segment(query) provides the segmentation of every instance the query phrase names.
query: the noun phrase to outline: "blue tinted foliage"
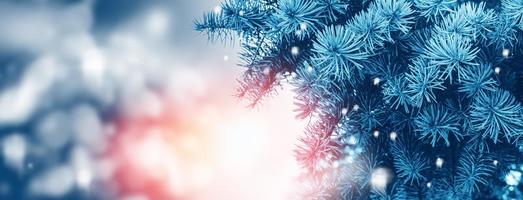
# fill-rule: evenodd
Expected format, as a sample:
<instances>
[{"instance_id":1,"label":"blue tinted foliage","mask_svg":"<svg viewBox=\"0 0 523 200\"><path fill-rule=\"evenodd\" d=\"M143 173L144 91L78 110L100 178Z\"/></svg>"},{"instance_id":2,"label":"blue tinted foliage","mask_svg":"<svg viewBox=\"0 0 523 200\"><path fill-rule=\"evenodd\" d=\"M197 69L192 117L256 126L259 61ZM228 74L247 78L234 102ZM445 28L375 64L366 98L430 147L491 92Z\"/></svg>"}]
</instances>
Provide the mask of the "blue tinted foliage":
<instances>
[{"instance_id":1,"label":"blue tinted foliage","mask_svg":"<svg viewBox=\"0 0 523 200\"><path fill-rule=\"evenodd\" d=\"M502 8L504 12L504 13L508 18L509 20L523 28L523 1L521 0L502 0Z\"/></svg>"},{"instance_id":2,"label":"blue tinted foliage","mask_svg":"<svg viewBox=\"0 0 523 200\"><path fill-rule=\"evenodd\" d=\"M412 15L414 11L410 2L403 0L376 0L370 5L368 12L375 12L383 18L384 18L387 23L387 27L389 39L392 39L391 34L398 31L404 34L408 33L414 23L414 16Z\"/></svg>"},{"instance_id":3,"label":"blue tinted foliage","mask_svg":"<svg viewBox=\"0 0 523 200\"><path fill-rule=\"evenodd\" d=\"M519 137L523 132L523 127L522 108L519 102L509 92L499 89L496 91L482 94L477 97L471 106L471 110L470 112L472 127L478 131L483 131L483 137L491 138L494 142L498 142L500 135L504 136L509 141L513 136Z\"/></svg>"},{"instance_id":4,"label":"blue tinted foliage","mask_svg":"<svg viewBox=\"0 0 523 200\"><path fill-rule=\"evenodd\" d=\"M410 7L412 7L412 3L408 1L400 0L377 0L379 1L374 1L372 5L370 6L369 11L376 11L385 18L386 18L393 31L401 31L405 33L411 28L408 26L414 23L414 16L412 16L414 10Z\"/></svg>"},{"instance_id":5,"label":"blue tinted foliage","mask_svg":"<svg viewBox=\"0 0 523 200\"><path fill-rule=\"evenodd\" d=\"M480 65L472 66L465 68L462 77L461 81L461 85L458 90L465 93L469 97L474 97L476 94L481 95L485 95L485 93L489 91L491 92L495 91L498 85L496 81L493 78L494 71L491 65L485 64Z\"/></svg>"},{"instance_id":6,"label":"blue tinted foliage","mask_svg":"<svg viewBox=\"0 0 523 200\"><path fill-rule=\"evenodd\" d=\"M434 65L441 68L445 79L449 78L452 83L453 77L453 73L457 72L459 80L464 72L463 72L465 68L472 65L477 65L474 61L479 50L480 49L475 48L468 38L467 38L459 34L452 33L448 34L439 34L430 39L427 44L423 58L430 60L430 65Z\"/></svg>"},{"instance_id":7,"label":"blue tinted foliage","mask_svg":"<svg viewBox=\"0 0 523 200\"><path fill-rule=\"evenodd\" d=\"M328 22L334 22L344 15L349 4L346 2L342 0L317 0L317 5L323 13L322 13L325 18L326 18Z\"/></svg>"},{"instance_id":8,"label":"blue tinted foliage","mask_svg":"<svg viewBox=\"0 0 523 200\"><path fill-rule=\"evenodd\" d=\"M301 38L308 36L318 29L319 26L323 24L321 20L322 13L323 11L317 6L315 2L311 1L303 0L284 0L279 2L279 6L277 8L274 16L275 20L275 28L288 36L295 35Z\"/></svg>"},{"instance_id":9,"label":"blue tinted foliage","mask_svg":"<svg viewBox=\"0 0 523 200\"><path fill-rule=\"evenodd\" d=\"M444 35L458 35L463 36L469 38L473 38L474 35L476 35L475 30L472 25L467 18L467 13L459 12L463 9L461 9L456 12L450 13L437 24L434 29L437 34ZM448 44L441 44L446 45L450 47L452 43ZM451 42L456 42L455 40Z\"/></svg>"},{"instance_id":10,"label":"blue tinted foliage","mask_svg":"<svg viewBox=\"0 0 523 200\"><path fill-rule=\"evenodd\" d=\"M370 152L367 154L359 157L354 165L354 172L353 177L356 182L359 185L360 189L364 189L369 186L370 186L371 182L372 174L374 171L382 162L379 157L379 155L375 152Z\"/></svg>"},{"instance_id":11,"label":"blue tinted foliage","mask_svg":"<svg viewBox=\"0 0 523 200\"><path fill-rule=\"evenodd\" d=\"M267 20L264 10L260 7L258 3L252 3L246 4L247 1L226 0L222 3L220 12L210 12L205 14L202 21L198 21L194 24L196 29L207 33L210 39L227 39L232 37L226 37L233 33L251 33L264 26L264 21Z\"/></svg>"},{"instance_id":12,"label":"blue tinted foliage","mask_svg":"<svg viewBox=\"0 0 523 200\"><path fill-rule=\"evenodd\" d=\"M428 138L432 146L435 146L437 141L443 140L447 146L451 144L450 143L449 136L455 136L458 140L461 136L459 130L458 116L451 112L443 106L435 105L429 105L422 111L420 113L414 122L417 128L416 131L420 133L420 138Z\"/></svg>"},{"instance_id":13,"label":"blue tinted foliage","mask_svg":"<svg viewBox=\"0 0 523 200\"><path fill-rule=\"evenodd\" d=\"M313 59L314 63L320 68L320 73L325 77L333 76L337 79L349 79L352 77L355 70L363 67L363 63L369 56L368 52L361 51L364 44L362 39L354 33L346 26L330 26L318 34L318 38L313 47L313 51L317 54Z\"/></svg>"},{"instance_id":14,"label":"blue tinted foliage","mask_svg":"<svg viewBox=\"0 0 523 200\"><path fill-rule=\"evenodd\" d=\"M516 42L517 38L517 30L514 22L507 18L498 18L494 24L494 26L493 31L492 31L486 34L489 40L488 42L488 46L492 46L498 49L506 48L510 48L513 47Z\"/></svg>"},{"instance_id":15,"label":"blue tinted foliage","mask_svg":"<svg viewBox=\"0 0 523 200\"><path fill-rule=\"evenodd\" d=\"M513 187L504 181L507 172L523 165L523 62L523 0L486 1L428 0L228 0L223 3L221 12L210 12L194 25L196 29L207 34L211 40L240 41L242 49L241 63L246 69L240 80L240 96L245 97L255 105L267 96L288 83L294 87L298 118L308 120L308 125L296 151L297 159L306 170L305 176L312 178L306 199L502 199L521 191L521 187ZM383 169L391 176L373 180L373 173L378 169ZM378 184L386 184L385 188L377 188Z\"/></svg>"},{"instance_id":16,"label":"blue tinted foliage","mask_svg":"<svg viewBox=\"0 0 523 200\"><path fill-rule=\"evenodd\" d=\"M319 122L311 124L307 127L305 136L299 139L301 143L295 151L297 159L301 162L300 163L312 173L317 173L327 168L327 164L331 161L338 157L341 152L342 151L338 148L337 141L330 138L329 136L332 131L329 122Z\"/></svg>"},{"instance_id":17,"label":"blue tinted foliage","mask_svg":"<svg viewBox=\"0 0 523 200\"><path fill-rule=\"evenodd\" d=\"M386 82L386 83L383 87L384 100L390 104L392 108L396 109L401 106L404 107L404 108L407 113L408 109L408 105L410 104L411 100L407 92L408 87L407 86L407 81L403 75L399 75L399 76L394 77Z\"/></svg>"},{"instance_id":18,"label":"blue tinted foliage","mask_svg":"<svg viewBox=\"0 0 523 200\"><path fill-rule=\"evenodd\" d=\"M195 25L195 29L200 30L203 32L205 32L208 36L210 40L223 39L229 34L232 30L228 23L224 20L220 14L217 14L213 12L209 12L211 13L206 13L201 21L197 21Z\"/></svg>"},{"instance_id":19,"label":"blue tinted foliage","mask_svg":"<svg viewBox=\"0 0 523 200\"><path fill-rule=\"evenodd\" d=\"M375 12L362 12L357 14L349 24L349 29L359 35L361 39L365 42L363 47L368 51L374 51L375 48L383 46L384 42L387 38L386 37L388 32L387 31L388 21L382 16Z\"/></svg>"},{"instance_id":20,"label":"blue tinted foliage","mask_svg":"<svg viewBox=\"0 0 523 200\"><path fill-rule=\"evenodd\" d=\"M487 155L476 152L472 150L464 150L462 154L459 159L457 170L456 181L456 187L464 193L470 194L476 192L480 190L479 186L484 186L488 184L487 179L491 176L494 171L495 167L492 162L494 161L487 156Z\"/></svg>"},{"instance_id":21,"label":"blue tinted foliage","mask_svg":"<svg viewBox=\"0 0 523 200\"><path fill-rule=\"evenodd\" d=\"M477 40L484 40L488 37L485 35L493 30L496 17L494 11L491 9L486 9L484 1L478 4L470 2L466 2L460 6L455 15L462 16L466 21L465 27L469 27L472 29L472 33L471 37Z\"/></svg>"},{"instance_id":22,"label":"blue tinted foliage","mask_svg":"<svg viewBox=\"0 0 523 200\"><path fill-rule=\"evenodd\" d=\"M452 12L452 8L454 8L457 4L457 0L414 0L415 7L419 10L421 16L424 17L428 21L434 22L442 18L447 14L451 12Z\"/></svg>"},{"instance_id":23,"label":"blue tinted foliage","mask_svg":"<svg viewBox=\"0 0 523 200\"><path fill-rule=\"evenodd\" d=\"M318 80L317 73L314 73L312 66L305 62L304 65L296 70L295 75L298 80L292 83L296 87L295 91L297 95L295 104L300 108L295 110L299 113L297 113L297 118L303 119L311 116L316 110L320 106L319 103L321 96L317 88Z\"/></svg>"},{"instance_id":24,"label":"blue tinted foliage","mask_svg":"<svg viewBox=\"0 0 523 200\"><path fill-rule=\"evenodd\" d=\"M443 79L438 68L434 66L430 66L428 62L421 58L413 60L413 64L409 66L410 72L406 74L407 84L407 94L409 94L410 100L415 106L420 107L425 102L436 102L435 90L442 90L446 88L443 85Z\"/></svg>"},{"instance_id":25,"label":"blue tinted foliage","mask_svg":"<svg viewBox=\"0 0 523 200\"><path fill-rule=\"evenodd\" d=\"M426 29L422 29L416 30L410 33L409 34L406 40L404 40L402 44L403 46L402 48L409 52L409 56L412 57L416 57L422 55L425 50L425 45L427 40L431 38L433 34L431 29L425 28Z\"/></svg>"},{"instance_id":26,"label":"blue tinted foliage","mask_svg":"<svg viewBox=\"0 0 523 200\"><path fill-rule=\"evenodd\" d=\"M403 183L411 185L415 184L417 185L422 181L426 180L426 176L424 173L430 168L428 160L424 152L421 151L420 145L417 145L415 140L402 138L397 141L391 145L391 152L394 158L394 166L397 170L397 174L403 181Z\"/></svg>"},{"instance_id":27,"label":"blue tinted foliage","mask_svg":"<svg viewBox=\"0 0 523 200\"><path fill-rule=\"evenodd\" d=\"M357 118L363 130L369 131L373 130L379 126L383 124L382 122L384 118L385 111L386 111L381 100L383 98L380 96L371 96L364 94L358 96L356 100L357 104L359 108L357 111L354 111L355 115L355 118Z\"/></svg>"}]
</instances>

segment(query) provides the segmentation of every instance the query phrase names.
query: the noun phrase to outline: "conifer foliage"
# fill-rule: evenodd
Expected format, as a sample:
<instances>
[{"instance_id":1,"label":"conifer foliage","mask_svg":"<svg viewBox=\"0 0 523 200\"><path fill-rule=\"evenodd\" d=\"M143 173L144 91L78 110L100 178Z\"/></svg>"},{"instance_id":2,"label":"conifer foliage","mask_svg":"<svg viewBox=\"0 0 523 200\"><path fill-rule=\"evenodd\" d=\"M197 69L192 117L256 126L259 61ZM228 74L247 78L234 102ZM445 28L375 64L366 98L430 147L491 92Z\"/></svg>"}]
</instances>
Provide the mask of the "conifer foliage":
<instances>
[{"instance_id":1,"label":"conifer foliage","mask_svg":"<svg viewBox=\"0 0 523 200\"><path fill-rule=\"evenodd\" d=\"M302 199L522 199L523 139L523 0L482 1L430 0L226 0L218 7L195 22L195 29L208 35L209 39L229 42L238 40L243 50L240 55L245 72L240 79L239 95L250 100L254 106L287 82L294 86L296 93L297 116L310 122L296 150L297 159L305 169Z\"/></svg>"}]
</instances>

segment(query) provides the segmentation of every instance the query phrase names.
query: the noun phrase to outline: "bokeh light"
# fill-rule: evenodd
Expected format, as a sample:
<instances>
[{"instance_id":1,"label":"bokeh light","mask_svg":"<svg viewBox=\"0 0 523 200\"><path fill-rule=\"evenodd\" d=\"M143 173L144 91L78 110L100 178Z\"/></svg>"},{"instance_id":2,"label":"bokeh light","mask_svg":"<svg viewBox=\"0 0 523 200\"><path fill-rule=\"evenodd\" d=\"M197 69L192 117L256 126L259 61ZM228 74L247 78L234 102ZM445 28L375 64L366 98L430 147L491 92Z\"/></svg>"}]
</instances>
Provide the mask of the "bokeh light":
<instances>
[{"instance_id":1,"label":"bokeh light","mask_svg":"<svg viewBox=\"0 0 523 200\"><path fill-rule=\"evenodd\" d=\"M0 113L0 146L2 157L0 184L0 199L138 199L142 200L165 199L264 199L288 199L293 192L300 169L294 157L295 144L306 122L294 120L292 87L284 85L278 97L267 99L262 108L247 108L246 103L234 97L240 69L234 67L237 62L236 47L210 46L206 38L193 30L193 21L202 11L214 9L218 1L90 1L29 2L25 3L0 2L0 11L5 17L0 18L0 64L13 66L0 69L0 77L10 77L0 81L0 109L10 111Z\"/></svg>"}]
</instances>

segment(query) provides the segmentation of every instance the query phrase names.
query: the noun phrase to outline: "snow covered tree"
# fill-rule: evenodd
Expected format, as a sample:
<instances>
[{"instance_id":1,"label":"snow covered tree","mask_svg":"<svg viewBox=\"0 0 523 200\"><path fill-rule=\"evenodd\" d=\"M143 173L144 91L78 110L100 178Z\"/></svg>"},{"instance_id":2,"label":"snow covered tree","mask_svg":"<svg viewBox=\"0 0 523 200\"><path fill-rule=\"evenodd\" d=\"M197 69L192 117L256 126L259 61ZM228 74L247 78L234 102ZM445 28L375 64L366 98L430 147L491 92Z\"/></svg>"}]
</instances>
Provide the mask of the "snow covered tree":
<instances>
[{"instance_id":1,"label":"snow covered tree","mask_svg":"<svg viewBox=\"0 0 523 200\"><path fill-rule=\"evenodd\" d=\"M304 199L522 199L523 139L523 0L485 1L475 0L225 0L217 9L204 15L202 19L195 22L195 29L207 34L210 40L235 41L238 37L243 50L240 55L245 72L240 79L239 96L249 99L253 106L272 93L285 81L295 86L298 118L311 120L296 151L297 158L306 170Z\"/></svg>"}]
</instances>

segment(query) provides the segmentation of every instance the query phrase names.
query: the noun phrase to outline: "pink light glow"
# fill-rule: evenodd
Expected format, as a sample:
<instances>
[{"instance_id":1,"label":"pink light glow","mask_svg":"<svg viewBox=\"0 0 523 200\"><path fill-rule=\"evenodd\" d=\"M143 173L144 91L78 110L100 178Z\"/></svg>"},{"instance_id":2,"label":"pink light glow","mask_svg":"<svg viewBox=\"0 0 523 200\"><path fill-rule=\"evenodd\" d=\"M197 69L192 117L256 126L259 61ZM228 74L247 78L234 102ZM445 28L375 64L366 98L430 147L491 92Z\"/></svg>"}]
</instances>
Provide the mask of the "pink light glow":
<instances>
[{"instance_id":1,"label":"pink light glow","mask_svg":"<svg viewBox=\"0 0 523 200\"><path fill-rule=\"evenodd\" d=\"M298 137L302 132L304 123L294 119L291 93L285 91L274 98L268 99L262 107L254 109L246 108L229 95L214 95L211 101L210 95L197 103L178 109L166 97L162 107L168 111L156 119L122 118L117 133L117 144L110 154L119 161L115 177L122 190L127 193L140 193L152 199L225 199L229 200L240 199L276 199L289 199L294 191L297 183L295 182L300 170L295 160L293 151ZM232 93L220 91L224 94Z\"/></svg>"}]
</instances>

